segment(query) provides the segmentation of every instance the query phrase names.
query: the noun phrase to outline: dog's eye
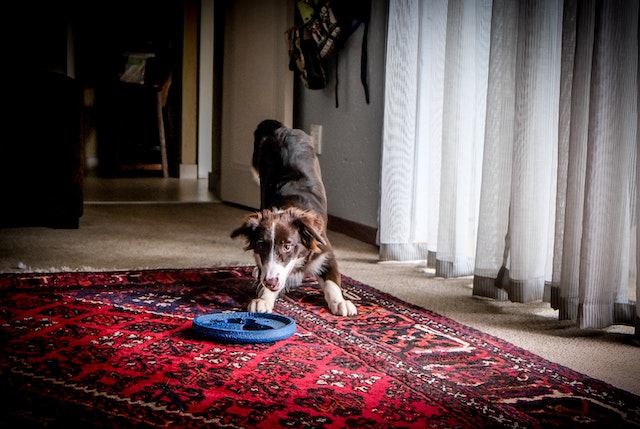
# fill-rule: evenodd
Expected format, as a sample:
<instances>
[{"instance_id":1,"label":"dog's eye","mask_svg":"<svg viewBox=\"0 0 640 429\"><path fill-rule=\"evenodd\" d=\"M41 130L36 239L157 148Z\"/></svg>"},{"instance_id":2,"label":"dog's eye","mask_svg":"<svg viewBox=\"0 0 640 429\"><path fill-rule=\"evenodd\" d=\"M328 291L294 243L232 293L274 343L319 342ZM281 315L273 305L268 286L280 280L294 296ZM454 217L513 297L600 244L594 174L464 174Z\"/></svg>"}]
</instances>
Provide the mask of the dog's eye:
<instances>
[{"instance_id":1,"label":"dog's eye","mask_svg":"<svg viewBox=\"0 0 640 429\"><path fill-rule=\"evenodd\" d=\"M284 252L289 252L291 251L293 247L292 243L286 242L282 244L282 248Z\"/></svg>"}]
</instances>

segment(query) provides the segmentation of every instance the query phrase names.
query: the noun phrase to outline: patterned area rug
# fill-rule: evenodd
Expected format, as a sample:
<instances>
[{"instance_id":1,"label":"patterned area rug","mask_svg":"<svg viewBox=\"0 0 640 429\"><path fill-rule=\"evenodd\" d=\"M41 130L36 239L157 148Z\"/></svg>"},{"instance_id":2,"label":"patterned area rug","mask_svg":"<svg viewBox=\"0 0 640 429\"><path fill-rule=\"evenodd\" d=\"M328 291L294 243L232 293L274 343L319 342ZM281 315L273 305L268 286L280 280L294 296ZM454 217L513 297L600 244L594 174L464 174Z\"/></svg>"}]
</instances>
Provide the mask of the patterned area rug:
<instances>
[{"instance_id":1,"label":"patterned area rug","mask_svg":"<svg viewBox=\"0 0 640 429\"><path fill-rule=\"evenodd\" d=\"M158 427L181 428L204 427L247 428L372 428L603 427L640 427L640 397L553 363L499 339L407 303L344 276L345 293L357 302L360 315L346 319L329 314L317 284L312 278L276 302L276 312L295 319L298 331L290 338L274 343L250 344L225 344L201 337L190 328L194 317L208 313L242 311L255 293L250 266L208 269L0 275L1 358L0 369L3 397L0 418L3 427Z\"/></svg>"}]
</instances>

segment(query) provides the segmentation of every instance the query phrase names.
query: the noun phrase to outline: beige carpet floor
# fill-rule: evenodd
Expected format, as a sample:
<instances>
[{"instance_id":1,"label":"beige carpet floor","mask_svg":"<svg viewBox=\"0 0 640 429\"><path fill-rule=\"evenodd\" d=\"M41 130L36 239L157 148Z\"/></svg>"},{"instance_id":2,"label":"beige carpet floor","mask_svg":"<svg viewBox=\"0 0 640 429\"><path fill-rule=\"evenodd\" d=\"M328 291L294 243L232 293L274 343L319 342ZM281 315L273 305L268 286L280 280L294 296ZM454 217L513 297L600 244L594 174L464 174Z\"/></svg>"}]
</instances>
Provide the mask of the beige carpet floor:
<instances>
[{"instance_id":1,"label":"beige carpet floor","mask_svg":"<svg viewBox=\"0 0 640 429\"><path fill-rule=\"evenodd\" d=\"M230 239L229 234L241 221L247 210L220 203L147 203L87 203L78 230L59 230L37 227L0 229L0 272L82 270L111 270L157 268L205 267L252 264L252 256L243 250L243 242ZM517 304L472 297L471 277L452 279L437 278L420 263L379 263L377 248L331 231L329 236L334 246L343 274L396 296L513 343L545 358L634 393L640 394L640 348L633 340L633 327L615 326L605 330L577 330L570 321L557 321L557 313L544 303Z\"/></svg>"}]
</instances>

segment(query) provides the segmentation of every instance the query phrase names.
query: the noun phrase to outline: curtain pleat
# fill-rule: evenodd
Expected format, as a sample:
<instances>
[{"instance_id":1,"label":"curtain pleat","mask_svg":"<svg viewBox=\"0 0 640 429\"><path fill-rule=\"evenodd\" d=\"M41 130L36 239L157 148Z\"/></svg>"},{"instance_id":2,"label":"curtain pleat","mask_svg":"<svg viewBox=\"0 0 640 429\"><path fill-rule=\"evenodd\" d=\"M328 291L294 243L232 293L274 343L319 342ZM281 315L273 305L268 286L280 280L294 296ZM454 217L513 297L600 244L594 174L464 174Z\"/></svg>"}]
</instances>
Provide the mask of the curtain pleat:
<instances>
[{"instance_id":1,"label":"curtain pleat","mask_svg":"<svg viewBox=\"0 0 640 429\"><path fill-rule=\"evenodd\" d=\"M492 15L485 132L485 141L483 157L478 227L478 242L483 244L477 248L475 259L476 283L482 278L490 279L491 287L502 266L508 265L504 252L509 219L509 205L511 192L510 179L512 171L516 77L516 54L517 50L519 2L507 0L498 0L494 2ZM502 299L506 299L506 291L496 291ZM488 291L480 294L486 297Z\"/></svg>"},{"instance_id":2,"label":"curtain pleat","mask_svg":"<svg viewBox=\"0 0 640 429\"><path fill-rule=\"evenodd\" d=\"M494 2L492 37L492 51L489 79L490 89L487 110L487 130L484 143L484 158L481 205L474 294L495 298L506 298L519 303L543 298L545 280L550 279L552 256L554 209L558 137L556 133L558 120L560 81L559 57L561 50L561 11L558 2L543 1L515 2ZM495 285L507 293L490 290L486 278L496 277ZM504 281L503 273L507 275L508 281Z\"/></svg>"},{"instance_id":3,"label":"curtain pleat","mask_svg":"<svg viewBox=\"0 0 640 429\"><path fill-rule=\"evenodd\" d=\"M427 2L419 2L420 17L419 28L418 86L419 90L416 126L416 152L415 163L421 167L416 169L416 194L414 198L413 216L414 234L418 247L424 247L428 255L427 259L431 267L435 266L437 244L438 238L439 206L441 187L441 163L442 153L441 148L443 124L443 109L445 70L445 60L448 13L448 5L446 0L435 0Z\"/></svg>"},{"instance_id":4,"label":"curtain pleat","mask_svg":"<svg viewBox=\"0 0 640 429\"><path fill-rule=\"evenodd\" d=\"M635 174L635 145L637 126L635 109L637 105L637 48L638 2L620 5L615 2L601 2L596 5L597 13L595 23L588 138L584 212L582 237L578 318L579 326L601 328L615 323L613 310L615 302L628 300L630 236L631 232L632 185Z\"/></svg>"},{"instance_id":5,"label":"curtain pleat","mask_svg":"<svg viewBox=\"0 0 640 429\"><path fill-rule=\"evenodd\" d=\"M448 7L443 108L443 134L441 146L441 181L440 208L436 257L436 275L447 277L473 274L476 238L476 230L480 190L481 158L484 138L489 49L489 33L491 14L491 2L467 0L463 1L450 1Z\"/></svg>"},{"instance_id":6,"label":"curtain pleat","mask_svg":"<svg viewBox=\"0 0 640 429\"><path fill-rule=\"evenodd\" d=\"M569 109L561 119L560 135L559 158L563 160L559 165L559 177L566 176L566 185L562 180L558 182L557 219L556 225L561 225L556 232L556 238L553 288L562 283L562 288L556 293L557 299L551 301L552 307L558 309L560 320L573 320L577 318L579 282L579 272L583 217L589 110L584 107L589 105L590 96L593 36L595 12L595 1L576 1L565 1L563 64L562 86L565 90L561 95L561 103Z\"/></svg>"},{"instance_id":7,"label":"curtain pleat","mask_svg":"<svg viewBox=\"0 0 640 429\"><path fill-rule=\"evenodd\" d=\"M640 229L638 226L638 222L640 210L640 129L638 128L640 125L640 55L638 53L636 65L636 94L637 98L636 111L636 168L635 193L635 201L634 220L632 232L632 237L635 237L636 242L635 253L635 270L632 275L632 279L635 284L635 294L636 300L635 311L635 334L636 342L640 343L640 306L637 302L639 296L640 284L638 280L638 274L640 271ZM637 26L637 36L636 41L640 49L640 21Z\"/></svg>"},{"instance_id":8,"label":"curtain pleat","mask_svg":"<svg viewBox=\"0 0 640 429\"><path fill-rule=\"evenodd\" d=\"M414 0L399 2L390 8L388 25L392 33L402 34L401 38L388 36L386 63L394 65L394 71L385 75L385 112L383 140L388 143L383 146L382 157L381 202L379 237L380 243L380 259L385 260L428 260L435 264L435 251L437 247L440 189L441 155L445 51L448 7L446 0L423 2Z\"/></svg>"},{"instance_id":9,"label":"curtain pleat","mask_svg":"<svg viewBox=\"0 0 640 429\"><path fill-rule=\"evenodd\" d=\"M415 171L419 169L414 160L417 143L416 138L416 113L418 106L418 61L420 25L419 5L417 1L401 1L389 9L386 63L395 65L387 70L385 81L385 113L383 125L383 140L381 182L381 203L379 237L381 244L381 259L427 259L422 250L427 248L421 242L427 237L415 236L413 205L418 197L418 186L415 182ZM412 111L411 115L404 114Z\"/></svg>"},{"instance_id":10,"label":"curtain pleat","mask_svg":"<svg viewBox=\"0 0 640 429\"><path fill-rule=\"evenodd\" d=\"M557 130L559 103L560 68L557 59L560 53L558 23L561 16L557 2L543 1L533 1L520 3L518 42L516 58L516 74L515 107L509 224L510 238L510 256L509 275L511 282L506 286L510 301L523 302L541 299L549 266L550 247L553 230L550 223L553 211L552 203L555 199L555 178L557 162Z\"/></svg>"}]
</instances>

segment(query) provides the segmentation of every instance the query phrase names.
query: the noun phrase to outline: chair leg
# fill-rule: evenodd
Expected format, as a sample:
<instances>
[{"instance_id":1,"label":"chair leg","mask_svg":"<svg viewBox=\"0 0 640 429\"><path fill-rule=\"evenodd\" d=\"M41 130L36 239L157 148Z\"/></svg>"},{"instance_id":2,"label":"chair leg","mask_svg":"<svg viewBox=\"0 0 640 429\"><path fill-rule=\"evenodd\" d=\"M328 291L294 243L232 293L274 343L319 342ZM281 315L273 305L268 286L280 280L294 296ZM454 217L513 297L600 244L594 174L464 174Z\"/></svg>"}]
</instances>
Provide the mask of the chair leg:
<instances>
[{"instance_id":1,"label":"chair leg","mask_svg":"<svg viewBox=\"0 0 640 429\"><path fill-rule=\"evenodd\" d=\"M161 91L157 91L157 114L159 131L160 145L161 156L162 170L163 177L165 178L169 177L168 170L168 162L166 144L165 129L164 125L163 112L163 96Z\"/></svg>"}]
</instances>

